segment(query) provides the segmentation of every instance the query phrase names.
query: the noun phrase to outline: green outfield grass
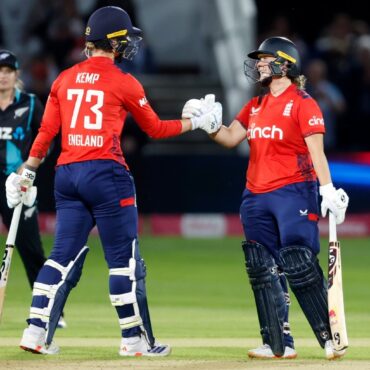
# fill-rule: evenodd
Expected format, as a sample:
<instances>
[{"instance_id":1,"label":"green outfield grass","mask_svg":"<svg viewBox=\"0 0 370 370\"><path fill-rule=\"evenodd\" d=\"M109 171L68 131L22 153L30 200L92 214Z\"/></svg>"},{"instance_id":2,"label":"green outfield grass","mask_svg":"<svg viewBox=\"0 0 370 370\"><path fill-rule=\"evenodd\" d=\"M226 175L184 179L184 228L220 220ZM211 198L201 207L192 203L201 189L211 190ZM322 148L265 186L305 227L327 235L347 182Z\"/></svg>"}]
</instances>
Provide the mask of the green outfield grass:
<instances>
[{"instance_id":1,"label":"green outfield grass","mask_svg":"<svg viewBox=\"0 0 370 370\"><path fill-rule=\"evenodd\" d=\"M240 238L210 239L192 239L143 237L140 241L140 249L148 267L147 287L153 325L156 336L175 343L172 359L245 359L247 345L260 345L258 324L251 290L246 276ZM91 248L79 286L73 290L65 310L68 328L57 332L56 341L66 344L60 357L68 360L81 360L95 358L100 360L117 358L120 332L115 311L110 304L108 293L108 272L99 240L95 237L91 237L88 244ZM342 257L345 303L349 337L353 344L346 359L370 360L370 296L368 292L370 273L370 239L342 239ZM0 340L2 344L0 355L0 369L2 360L40 360L40 356L32 356L19 350L16 345L26 324L31 294L19 256L15 251L8 285L3 318L0 327ZM314 336L294 298L293 297L290 320L293 333L297 341L300 358L323 359L323 352L314 341ZM320 257L325 274L327 263L327 240L322 240L322 252ZM53 239L49 236L43 236L45 247L48 251ZM74 338L86 338L86 343L71 344ZM227 340L235 340L235 347L229 342L223 344ZM206 341L198 341L209 337L209 346ZM5 239L1 237L2 246Z\"/></svg>"}]
</instances>

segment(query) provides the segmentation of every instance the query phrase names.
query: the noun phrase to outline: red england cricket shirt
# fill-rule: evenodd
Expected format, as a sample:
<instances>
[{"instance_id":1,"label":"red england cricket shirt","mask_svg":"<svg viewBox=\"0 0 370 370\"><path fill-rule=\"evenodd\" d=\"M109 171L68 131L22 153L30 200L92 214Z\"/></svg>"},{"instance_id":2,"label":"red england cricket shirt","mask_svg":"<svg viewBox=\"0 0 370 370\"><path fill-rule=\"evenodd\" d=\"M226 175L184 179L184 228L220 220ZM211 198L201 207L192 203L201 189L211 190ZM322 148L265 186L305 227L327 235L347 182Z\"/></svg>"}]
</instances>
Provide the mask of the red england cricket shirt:
<instances>
[{"instance_id":1,"label":"red england cricket shirt","mask_svg":"<svg viewBox=\"0 0 370 370\"><path fill-rule=\"evenodd\" d=\"M132 75L124 73L108 57L93 57L77 64L61 73L53 84L47 102L40 129L30 152L30 156L41 158L45 156L52 140L61 129L61 153L58 159L57 165L89 160L102 159L111 159L126 165L121 148L121 134L127 113L130 112L141 129L153 138L164 138L180 134L182 126L180 120L160 120L147 101L143 87Z\"/></svg>"},{"instance_id":2,"label":"red england cricket shirt","mask_svg":"<svg viewBox=\"0 0 370 370\"><path fill-rule=\"evenodd\" d=\"M312 97L292 83L281 95L274 97L269 93L261 98L255 97L246 104L235 118L247 129L247 137L250 147L250 158L246 176L247 180L246 186L252 193L262 193L271 191L292 183L307 181L315 181L316 177L311 158L304 138L313 134L325 133L324 120L319 106Z\"/></svg>"}]
</instances>

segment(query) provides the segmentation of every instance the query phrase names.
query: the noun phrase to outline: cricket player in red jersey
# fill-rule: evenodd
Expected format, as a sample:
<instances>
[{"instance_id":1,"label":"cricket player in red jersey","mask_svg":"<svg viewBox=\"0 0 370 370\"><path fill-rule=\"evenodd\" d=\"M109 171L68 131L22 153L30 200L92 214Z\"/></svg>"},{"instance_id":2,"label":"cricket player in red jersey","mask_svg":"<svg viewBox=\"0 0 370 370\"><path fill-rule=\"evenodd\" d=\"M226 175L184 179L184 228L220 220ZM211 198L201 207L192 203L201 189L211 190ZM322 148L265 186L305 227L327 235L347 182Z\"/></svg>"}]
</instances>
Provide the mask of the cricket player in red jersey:
<instances>
[{"instance_id":1,"label":"cricket player in red jersey","mask_svg":"<svg viewBox=\"0 0 370 370\"><path fill-rule=\"evenodd\" d=\"M145 288L146 267L140 255L138 243L138 218L134 182L120 148L122 130L127 113L131 113L141 129L153 138L164 138L177 135L199 127L210 134L220 128L222 117L222 107L211 98L205 99L202 113L191 119L161 121L152 109L146 98L142 85L131 75L123 73L114 63L114 59L126 58L131 59L137 52L141 38L141 30L132 26L129 15L121 8L109 6L98 9L90 16L86 29L86 52L88 59L62 72L52 85L39 132L32 146L29 157L19 175L13 176L7 194L8 203L14 207L21 201L22 192L31 192L36 170L46 154L52 139L61 131L62 149L57 163L55 181L56 219L55 239L52 251L37 277L33 290L33 297L28 320L29 325L24 331L20 345L22 349L35 353L50 354L58 353L59 349L52 341L56 325L71 289L78 283L88 249L85 245L90 231L96 224L101 239L107 264L109 268L109 286L111 303L116 309L122 333L122 338L119 352L120 356L167 356L170 352L170 347L156 342L152 330Z\"/></svg>"},{"instance_id":2,"label":"cricket player in red jersey","mask_svg":"<svg viewBox=\"0 0 370 370\"><path fill-rule=\"evenodd\" d=\"M288 322L288 304L289 298L286 283L286 278L328 359L339 357L344 354L334 350L329 325L326 282L317 257L320 250L318 224L319 219L317 178L322 199L321 208L323 218L330 210L335 216L338 224L343 222L348 204L348 196L344 191L333 186L327 160L323 150L324 119L316 101L304 91L305 78L300 73L300 56L294 43L283 37L273 37L265 40L256 51L249 53L245 66L245 74L268 89L266 94L253 98L244 106L229 127L221 126L220 130L211 135L215 141L226 147L234 147L247 138L250 148L250 155L246 178L246 188L243 194L240 214L247 241L243 243L247 271L254 294L261 331L263 345L248 352L251 358L296 358L296 353ZM202 103L191 100L185 104L183 117L192 117L186 112L195 112Z\"/></svg>"}]
</instances>

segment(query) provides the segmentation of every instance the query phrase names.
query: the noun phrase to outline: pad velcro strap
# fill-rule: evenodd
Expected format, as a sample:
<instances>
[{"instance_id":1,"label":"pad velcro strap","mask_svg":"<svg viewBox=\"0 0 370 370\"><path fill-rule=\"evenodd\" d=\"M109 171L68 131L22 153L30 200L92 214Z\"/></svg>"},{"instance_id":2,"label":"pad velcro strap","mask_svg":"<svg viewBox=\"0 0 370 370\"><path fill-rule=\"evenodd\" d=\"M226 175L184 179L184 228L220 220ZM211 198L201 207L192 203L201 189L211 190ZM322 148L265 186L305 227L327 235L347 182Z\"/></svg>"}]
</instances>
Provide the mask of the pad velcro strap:
<instances>
[{"instance_id":1,"label":"pad velcro strap","mask_svg":"<svg viewBox=\"0 0 370 370\"><path fill-rule=\"evenodd\" d=\"M109 271L109 275L128 276L131 281L135 281L136 279L135 275L136 267L136 261L134 258L130 258L129 263L129 267L115 268L110 269Z\"/></svg>"},{"instance_id":2,"label":"pad velcro strap","mask_svg":"<svg viewBox=\"0 0 370 370\"><path fill-rule=\"evenodd\" d=\"M35 282L33 288L33 296L48 296L52 286L51 285Z\"/></svg>"},{"instance_id":3,"label":"pad velcro strap","mask_svg":"<svg viewBox=\"0 0 370 370\"><path fill-rule=\"evenodd\" d=\"M125 268L118 268L110 269L109 271L109 275L127 276L129 276L131 275L131 271L129 267Z\"/></svg>"},{"instance_id":4,"label":"pad velcro strap","mask_svg":"<svg viewBox=\"0 0 370 370\"><path fill-rule=\"evenodd\" d=\"M75 262L79 257L84 250L89 247L84 247L79 253L76 258L75 260L70 261L68 265L65 267L53 260L49 259L46 261L44 265L48 265L48 266L52 267L61 272L62 278L61 280L65 281L66 276L73 266Z\"/></svg>"},{"instance_id":5,"label":"pad velcro strap","mask_svg":"<svg viewBox=\"0 0 370 370\"><path fill-rule=\"evenodd\" d=\"M57 290L60 284L60 283L57 285L51 285L35 282L34 285L33 292L33 296L45 296L50 299L50 298L54 298Z\"/></svg>"},{"instance_id":6,"label":"pad velcro strap","mask_svg":"<svg viewBox=\"0 0 370 370\"><path fill-rule=\"evenodd\" d=\"M125 318L119 319L120 328L123 330L124 329L128 329L136 326L140 326L144 324L143 323L141 317L138 315L134 315L136 316L132 316Z\"/></svg>"},{"instance_id":7,"label":"pad velcro strap","mask_svg":"<svg viewBox=\"0 0 370 370\"><path fill-rule=\"evenodd\" d=\"M48 323L49 321L50 313L50 309L46 308L42 308L32 307L30 309L30 313L29 317L30 319L34 318L39 319L43 322Z\"/></svg>"},{"instance_id":8,"label":"pad velcro strap","mask_svg":"<svg viewBox=\"0 0 370 370\"><path fill-rule=\"evenodd\" d=\"M54 261L50 259L49 259L45 262L44 266L45 265L52 267L61 272L62 276L64 277L66 273L69 269L68 268L69 264L67 267L65 267ZM72 262L73 264L73 261Z\"/></svg>"},{"instance_id":9,"label":"pad velcro strap","mask_svg":"<svg viewBox=\"0 0 370 370\"><path fill-rule=\"evenodd\" d=\"M137 300L135 292L131 291L132 292L116 295L110 295L111 304L114 306L122 306L126 304L132 304L137 302Z\"/></svg>"}]
</instances>

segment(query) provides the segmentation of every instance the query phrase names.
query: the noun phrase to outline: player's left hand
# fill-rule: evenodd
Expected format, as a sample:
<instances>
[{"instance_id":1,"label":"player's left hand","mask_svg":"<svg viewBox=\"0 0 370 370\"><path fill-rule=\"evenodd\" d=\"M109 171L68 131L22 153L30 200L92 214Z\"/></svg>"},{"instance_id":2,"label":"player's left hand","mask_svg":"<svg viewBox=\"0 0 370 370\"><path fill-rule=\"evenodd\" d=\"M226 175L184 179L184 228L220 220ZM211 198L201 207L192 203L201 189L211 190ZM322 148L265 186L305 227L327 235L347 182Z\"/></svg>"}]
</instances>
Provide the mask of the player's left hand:
<instances>
[{"instance_id":1,"label":"player's left hand","mask_svg":"<svg viewBox=\"0 0 370 370\"><path fill-rule=\"evenodd\" d=\"M320 195L322 196L321 209L322 216L326 218L327 210L331 211L335 217L336 223L339 224L343 223L348 205L349 201L349 198L346 192L342 189L337 189L330 183L320 187Z\"/></svg>"}]
</instances>

